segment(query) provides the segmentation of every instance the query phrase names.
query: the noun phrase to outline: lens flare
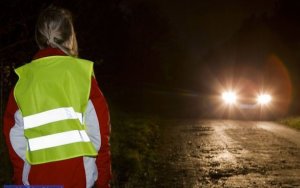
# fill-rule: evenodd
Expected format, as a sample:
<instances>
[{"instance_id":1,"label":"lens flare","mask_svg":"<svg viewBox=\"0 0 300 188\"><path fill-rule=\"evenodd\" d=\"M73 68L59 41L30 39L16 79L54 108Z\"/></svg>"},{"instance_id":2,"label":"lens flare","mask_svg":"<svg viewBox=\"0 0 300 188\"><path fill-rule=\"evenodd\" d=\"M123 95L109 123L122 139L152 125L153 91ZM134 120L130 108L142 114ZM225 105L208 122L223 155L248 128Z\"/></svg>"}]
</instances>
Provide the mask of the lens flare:
<instances>
[{"instance_id":1,"label":"lens flare","mask_svg":"<svg viewBox=\"0 0 300 188\"><path fill-rule=\"evenodd\" d=\"M267 84L271 90L272 94L272 113L276 114L280 116L285 115L289 110L290 105L292 101L293 86L289 72L284 61L281 59L275 54L271 54L267 60L264 69L264 75L266 75L266 80L268 80Z\"/></svg>"},{"instance_id":2,"label":"lens flare","mask_svg":"<svg viewBox=\"0 0 300 188\"><path fill-rule=\"evenodd\" d=\"M257 97L257 102L260 104L265 105L270 103L272 99L272 97L268 94L262 94Z\"/></svg>"},{"instance_id":3,"label":"lens flare","mask_svg":"<svg viewBox=\"0 0 300 188\"><path fill-rule=\"evenodd\" d=\"M228 92L223 92L222 95L222 99L226 102L224 103L230 104L234 104L236 102L237 98L236 93L232 91L226 91Z\"/></svg>"}]
</instances>

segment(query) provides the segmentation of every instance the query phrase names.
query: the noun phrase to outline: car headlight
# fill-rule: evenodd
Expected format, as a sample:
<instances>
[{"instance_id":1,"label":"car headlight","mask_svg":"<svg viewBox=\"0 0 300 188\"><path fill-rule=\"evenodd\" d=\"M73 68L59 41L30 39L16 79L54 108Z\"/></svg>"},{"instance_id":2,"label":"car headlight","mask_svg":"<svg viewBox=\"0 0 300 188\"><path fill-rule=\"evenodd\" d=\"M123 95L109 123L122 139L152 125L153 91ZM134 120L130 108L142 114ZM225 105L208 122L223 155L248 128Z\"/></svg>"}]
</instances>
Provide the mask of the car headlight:
<instances>
[{"instance_id":1,"label":"car headlight","mask_svg":"<svg viewBox=\"0 0 300 188\"><path fill-rule=\"evenodd\" d=\"M271 95L267 94L261 94L257 97L257 101L258 103L263 105L268 104L270 103L272 99Z\"/></svg>"},{"instance_id":2,"label":"car headlight","mask_svg":"<svg viewBox=\"0 0 300 188\"><path fill-rule=\"evenodd\" d=\"M236 103L237 97L236 93L232 91L227 91L222 93L222 97L223 101L227 104L232 104Z\"/></svg>"}]
</instances>

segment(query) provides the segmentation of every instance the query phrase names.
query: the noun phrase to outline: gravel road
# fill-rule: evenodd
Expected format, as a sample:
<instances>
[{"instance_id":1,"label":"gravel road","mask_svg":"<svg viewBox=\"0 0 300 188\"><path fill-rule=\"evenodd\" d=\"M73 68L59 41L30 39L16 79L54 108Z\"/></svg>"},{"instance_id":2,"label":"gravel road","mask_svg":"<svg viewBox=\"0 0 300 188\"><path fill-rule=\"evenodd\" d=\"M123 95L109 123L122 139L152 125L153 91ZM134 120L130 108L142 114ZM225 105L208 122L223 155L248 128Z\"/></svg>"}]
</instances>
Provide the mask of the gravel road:
<instances>
[{"instance_id":1,"label":"gravel road","mask_svg":"<svg viewBox=\"0 0 300 188\"><path fill-rule=\"evenodd\" d=\"M179 187L187 188L200 187L280 187L288 188L293 187L300 187L300 131L294 130L272 122L243 121L223 120L167 120L163 122L162 142L159 148L159 153L162 160L159 166L159 176L154 187L168 187L172 188Z\"/></svg>"}]
</instances>

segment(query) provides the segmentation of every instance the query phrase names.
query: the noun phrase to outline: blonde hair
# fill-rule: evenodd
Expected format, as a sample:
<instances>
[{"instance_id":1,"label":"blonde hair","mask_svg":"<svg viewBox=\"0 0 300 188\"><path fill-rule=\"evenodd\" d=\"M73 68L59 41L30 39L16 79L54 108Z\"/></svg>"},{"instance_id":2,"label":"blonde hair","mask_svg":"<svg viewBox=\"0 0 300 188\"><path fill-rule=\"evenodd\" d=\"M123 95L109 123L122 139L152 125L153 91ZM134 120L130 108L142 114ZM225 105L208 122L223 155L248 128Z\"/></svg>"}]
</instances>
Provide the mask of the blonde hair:
<instances>
[{"instance_id":1,"label":"blonde hair","mask_svg":"<svg viewBox=\"0 0 300 188\"><path fill-rule=\"evenodd\" d=\"M65 53L71 56L78 56L78 49L75 31L74 31L72 15L68 10L61 8L51 6L42 11L37 21L35 33L35 38L38 45L40 49L51 47L61 49Z\"/></svg>"}]
</instances>

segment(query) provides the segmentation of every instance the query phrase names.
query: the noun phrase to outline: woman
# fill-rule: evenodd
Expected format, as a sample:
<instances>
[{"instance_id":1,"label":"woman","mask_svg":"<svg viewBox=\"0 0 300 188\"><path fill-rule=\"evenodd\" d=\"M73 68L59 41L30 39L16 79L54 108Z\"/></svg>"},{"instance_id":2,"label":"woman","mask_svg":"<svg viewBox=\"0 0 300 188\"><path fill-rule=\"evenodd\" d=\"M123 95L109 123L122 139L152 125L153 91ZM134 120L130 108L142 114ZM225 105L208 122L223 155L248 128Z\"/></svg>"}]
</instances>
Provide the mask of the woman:
<instances>
[{"instance_id":1,"label":"woman","mask_svg":"<svg viewBox=\"0 0 300 188\"><path fill-rule=\"evenodd\" d=\"M108 107L105 99L97 84L96 80L93 74L93 62L77 58L78 54L77 43L70 12L64 9L51 6L43 11L38 18L35 35L37 43L40 49L30 63L15 69L19 79L9 98L4 118L4 133L14 171L13 180L14 184L35 185L62 185L66 188L71 187L109 187L109 182L111 178L110 149L109 145L110 123Z\"/></svg>"}]
</instances>

